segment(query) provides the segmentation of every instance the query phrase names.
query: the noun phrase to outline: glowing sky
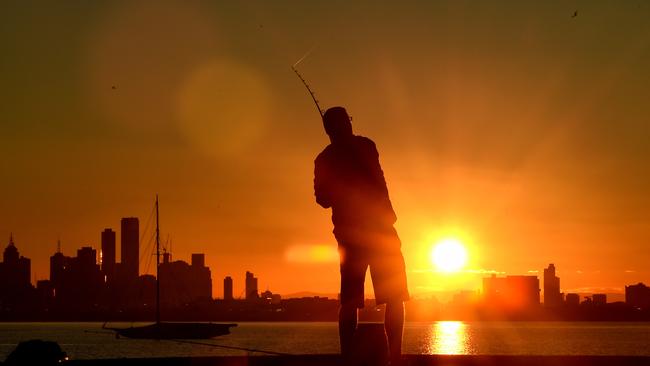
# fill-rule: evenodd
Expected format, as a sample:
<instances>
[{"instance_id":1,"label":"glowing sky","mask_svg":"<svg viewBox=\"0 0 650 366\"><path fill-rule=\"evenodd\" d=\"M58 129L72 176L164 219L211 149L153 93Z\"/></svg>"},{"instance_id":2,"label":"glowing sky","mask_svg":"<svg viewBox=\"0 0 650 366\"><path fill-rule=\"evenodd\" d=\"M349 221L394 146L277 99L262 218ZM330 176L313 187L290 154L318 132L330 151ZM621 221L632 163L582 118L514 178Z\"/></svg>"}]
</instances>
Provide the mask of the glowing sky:
<instances>
[{"instance_id":1,"label":"glowing sky","mask_svg":"<svg viewBox=\"0 0 650 366\"><path fill-rule=\"evenodd\" d=\"M48 261L60 236L65 254L73 255L82 244L99 248L100 233L106 226L119 230L120 217L137 216L146 221L156 193L160 194L162 235L172 239L174 258L189 261L190 252L204 252L212 270L215 295L221 295L221 278L231 274L240 293L246 269L260 277L260 287L285 294L304 290L337 293L338 273L329 213L315 204L312 191L313 158L328 142L309 96L289 67L314 46L300 68L325 106L344 105L353 117L355 131L376 141L398 220L412 293L477 288L485 271L525 274L555 262L565 291L581 288L622 289L623 285L650 280L650 194L650 106L650 4L644 1L450 2L238 1L234 2L152 1L68 1L64 2L1 2L0 13L0 243L3 249L12 231L20 253L32 259L32 280L48 278ZM451 234L462 238L468 247L468 273L453 276L434 273L428 254L434 241Z\"/></svg>"}]
</instances>

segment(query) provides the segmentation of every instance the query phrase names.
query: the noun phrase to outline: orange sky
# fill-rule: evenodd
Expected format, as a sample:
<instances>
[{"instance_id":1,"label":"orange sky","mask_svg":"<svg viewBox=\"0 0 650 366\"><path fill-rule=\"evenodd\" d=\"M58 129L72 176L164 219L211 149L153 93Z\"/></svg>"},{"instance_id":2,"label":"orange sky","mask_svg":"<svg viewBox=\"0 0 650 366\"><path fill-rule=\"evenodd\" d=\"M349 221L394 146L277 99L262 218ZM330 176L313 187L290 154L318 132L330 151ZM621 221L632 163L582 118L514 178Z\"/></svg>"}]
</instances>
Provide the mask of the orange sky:
<instances>
[{"instance_id":1,"label":"orange sky","mask_svg":"<svg viewBox=\"0 0 650 366\"><path fill-rule=\"evenodd\" d=\"M191 252L204 252L212 270L215 296L221 294L224 275L234 276L236 293L241 292L245 270L258 274L261 288L285 294L306 290L336 294L339 280L329 213L315 204L312 189L313 159L328 142L309 97L289 66L314 47L300 67L325 107L344 104L353 117L354 131L376 141L395 209L412 293L478 288L485 273L525 274L555 262L565 290L596 288L600 291L621 291L625 283L649 282L650 188L650 110L646 101L650 91L650 3L581 1L533 3L405 2L390 4L333 2L249 1L225 5L188 1L69 2L30 7L24 4L0 4L0 78L0 237L3 248L12 231L21 254L32 259L33 280L48 278L48 260L59 236L67 256L84 244L99 248L100 233L106 226L119 230L120 217L137 216L146 221L156 193L160 194L162 235L172 237L174 258L188 260ZM467 273L451 275L434 274L428 255L433 241L448 235L461 236L470 249Z\"/></svg>"}]
</instances>

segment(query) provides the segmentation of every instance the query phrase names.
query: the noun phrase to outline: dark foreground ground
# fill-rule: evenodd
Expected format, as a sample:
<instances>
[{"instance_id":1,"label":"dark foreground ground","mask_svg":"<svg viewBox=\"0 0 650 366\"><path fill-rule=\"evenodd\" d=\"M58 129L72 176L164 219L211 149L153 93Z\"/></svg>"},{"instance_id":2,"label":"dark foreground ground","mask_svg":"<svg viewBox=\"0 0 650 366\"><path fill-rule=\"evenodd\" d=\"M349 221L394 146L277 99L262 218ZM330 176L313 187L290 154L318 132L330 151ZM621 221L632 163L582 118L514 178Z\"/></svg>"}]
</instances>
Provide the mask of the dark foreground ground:
<instances>
[{"instance_id":1,"label":"dark foreground ground","mask_svg":"<svg viewBox=\"0 0 650 366\"><path fill-rule=\"evenodd\" d=\"M404 360L404 366L509 366L613 366L650 365L650 357L630 356L499 356L437 355L405 355ZM157 365L182 366L291 366L305 365L316 366L342 365L339 355L301 355L299 356L255 356L247 357L243 356L229 357L163 358L92 360L76 360L65 363L72 366L106 366L111 365L130 366L134 365L143 366Z\"/></svg>"}]
</instances>

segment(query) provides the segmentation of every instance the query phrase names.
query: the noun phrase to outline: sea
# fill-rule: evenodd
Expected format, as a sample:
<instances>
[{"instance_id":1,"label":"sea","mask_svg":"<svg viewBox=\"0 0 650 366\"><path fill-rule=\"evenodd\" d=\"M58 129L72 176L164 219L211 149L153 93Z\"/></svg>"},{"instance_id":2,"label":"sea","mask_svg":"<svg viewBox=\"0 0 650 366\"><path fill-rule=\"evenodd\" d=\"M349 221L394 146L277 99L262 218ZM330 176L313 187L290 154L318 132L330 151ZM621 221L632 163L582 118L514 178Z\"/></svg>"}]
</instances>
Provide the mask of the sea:
<instances>
[{"instance_id":1,"label":"sea","mask_svg":"<svg viewBox=\"0 0 650 366\"><path fill-rule=\"evenodd\" d=\"M56 341L71 359L104 359L108 358L245 355L264 355L268 353L303 354L320 354L335 353L339 352L337 324L333 322L241 322L228 335L200 341L136 340L116 337L113 333L102 329L102 323L0 323L0 360L4 360L20 341L35 339ZM441 321L424 323L407 322L404 329L403 350L404 354L562 355L639 355L650 356L650 323L594 322L479 322ZM114 327L135 325L139 323L120 324L112 323Z\"/></svg>"}]
</instances>

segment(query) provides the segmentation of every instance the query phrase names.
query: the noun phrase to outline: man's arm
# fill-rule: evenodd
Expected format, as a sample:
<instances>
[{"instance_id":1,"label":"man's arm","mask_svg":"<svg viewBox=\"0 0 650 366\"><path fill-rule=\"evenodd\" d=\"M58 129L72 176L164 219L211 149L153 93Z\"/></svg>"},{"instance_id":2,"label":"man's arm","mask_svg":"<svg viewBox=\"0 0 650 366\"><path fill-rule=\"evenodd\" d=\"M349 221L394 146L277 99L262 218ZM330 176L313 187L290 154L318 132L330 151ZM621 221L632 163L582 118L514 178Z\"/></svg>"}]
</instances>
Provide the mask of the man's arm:
<instances>
[{"instance_id":1,"label":"man's arm","mask_svg":"<svg viewBox=\"0 0 650 366\"><path fill-rule=\"evenodd\" d=\"M370 155L369 162L370 166L369 170L373 180L379 196L380 201L381 200L388 215L388 219L391 223L395 223L397 219L389 197L386 180L379 160L379 154L375 144L371 139L367 139L368 147L368 151Z\"/></svg>"},{"instance_id":2,"label":"man's arm","mask_svg":"<svg viewBox=\"0 0 650 366\"><path fill-rule=\"evenodd\" d=\"M314 180L314 190L316 198L316 202L320 205L325 208L331 208L331 199L328 185L329 175L329 169L327 169L326 165L321 155L319 155L315 161Z\"/></svg>"}]
</instances>

